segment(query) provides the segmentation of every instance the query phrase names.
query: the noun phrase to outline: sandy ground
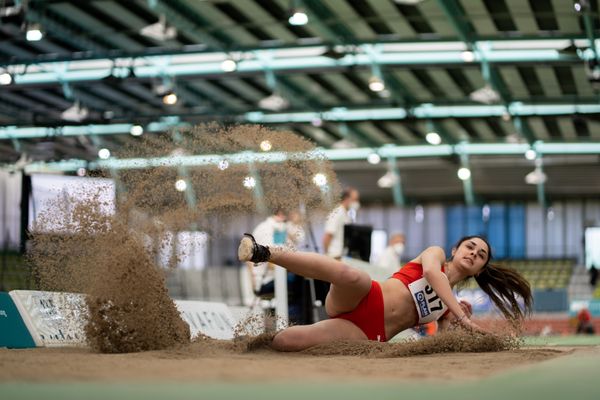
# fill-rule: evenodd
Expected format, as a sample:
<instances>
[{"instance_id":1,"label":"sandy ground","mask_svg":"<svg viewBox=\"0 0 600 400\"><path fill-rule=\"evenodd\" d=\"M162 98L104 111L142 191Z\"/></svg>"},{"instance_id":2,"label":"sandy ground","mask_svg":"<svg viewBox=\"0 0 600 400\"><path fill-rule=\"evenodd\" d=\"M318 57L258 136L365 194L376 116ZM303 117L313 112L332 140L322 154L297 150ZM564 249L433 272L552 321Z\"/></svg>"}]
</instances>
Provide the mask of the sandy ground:
<instances>
[{"instance_id":1,"label":"sandy ground","mask_svg":"<svg viewBox=\"0 0 600 400\"><path fill-rule=\"evenodd\" d=\"M262 349L251 352L233 351L215 346L209 348L191 345L180 349L124 354L98 354L86 349L45 348L22 350L0 349L0 382L17 381L48 382L75 381L88 382L92 381L109 382L138 381L165 382L179 381L186 382L244 382L294 380L327 380L337 382L392 381L414 379L451 380L468 380L484 378L517 367L529 365L575 352L585 351L573 348L552 348L544 347L485 353L452 353L396 358L370 358L355 356L319 356L295 353L280 353L267 349ZM600 347L592 350L600 355Z\"/></svg>"}]
</instances>

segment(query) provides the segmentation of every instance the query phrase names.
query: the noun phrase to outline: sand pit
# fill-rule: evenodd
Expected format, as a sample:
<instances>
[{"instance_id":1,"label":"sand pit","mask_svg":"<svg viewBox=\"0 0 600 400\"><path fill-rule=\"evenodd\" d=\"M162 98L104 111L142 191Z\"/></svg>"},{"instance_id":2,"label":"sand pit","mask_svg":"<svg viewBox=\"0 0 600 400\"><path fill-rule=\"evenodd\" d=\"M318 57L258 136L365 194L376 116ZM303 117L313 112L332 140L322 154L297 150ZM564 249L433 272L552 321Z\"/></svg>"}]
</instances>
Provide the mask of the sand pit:
<instances>
[{"instance_id":1,"label":"sand pit","mask_svg":"<svg viewBox=\"0 0 600 400\"><path fill-rule=\"evenodd\" d=\"M302 353L280 353L265 348L251 352L232 352L228 345L207 346L201 343L197 343L176 349L125 354L99 354L86 349L52 349L12 350L0 349L0 381L29 381L44 382L91 381L114 382L148 381L157 382L179 381L188 382L255 382L296 381L300 379L309 381L354 382L413 380L475 380L576 352L600 352L598 348L581 350L566 347L558 348L539 347L489 353L454 353L394 358L373 358L361 356L318 356Z\"/></svg>"}]
</instances>

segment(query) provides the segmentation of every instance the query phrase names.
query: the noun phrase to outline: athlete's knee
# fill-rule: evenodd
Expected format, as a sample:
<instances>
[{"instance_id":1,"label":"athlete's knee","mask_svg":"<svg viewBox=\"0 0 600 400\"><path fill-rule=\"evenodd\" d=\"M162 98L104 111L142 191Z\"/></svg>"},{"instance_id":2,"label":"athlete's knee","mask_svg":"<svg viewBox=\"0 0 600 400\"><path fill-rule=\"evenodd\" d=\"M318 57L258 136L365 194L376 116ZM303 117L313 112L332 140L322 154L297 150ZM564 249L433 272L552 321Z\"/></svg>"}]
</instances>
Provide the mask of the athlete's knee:
<instances>
[{"instance_id":1,"label":"athlete's knee","mask_svg":"<svg viewBox=\"0 0 600 400\"><path fill-rule=\"evenodd\" d=\"M339 281L334 283L341 285L356 285L360 283L364 278L364 274L360 271L354 268L346 266L339 274L338 279Z\"/></svg>"},{"instance_id":2,"label":"athlete's knee","mask_svg":"<svg viewBox=\"0 0 600 400\"><path fill-rule=\"evenodd\" d=\"M275 335L270 346L274 349L280 351L296 351L302 348L303 334L297 330L292 328L288 328Z\"/></svg>"}]
</instances>

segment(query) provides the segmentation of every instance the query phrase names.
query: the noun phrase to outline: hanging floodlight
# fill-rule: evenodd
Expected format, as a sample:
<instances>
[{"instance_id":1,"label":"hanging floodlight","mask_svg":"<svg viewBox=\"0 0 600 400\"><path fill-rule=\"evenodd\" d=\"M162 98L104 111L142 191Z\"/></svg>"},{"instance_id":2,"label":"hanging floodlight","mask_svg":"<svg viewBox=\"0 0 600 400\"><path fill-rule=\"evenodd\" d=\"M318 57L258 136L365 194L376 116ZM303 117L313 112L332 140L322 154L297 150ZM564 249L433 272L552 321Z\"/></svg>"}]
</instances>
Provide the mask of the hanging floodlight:
<instances>
[{"instance_id":1,"label":"hanging floodlight","mask_svg":"<svg viewBox=\"0 0 600 400\"><path fill-rule=\"evenodd\" d=\"M302 10L298 9L295 9L289 18L288 21L290 25L296 26L300 26L304 25L308 23L308 17L306 13Z\"/></svg>"},{"instance_id":2,"label":"hanging floodlight","mask_svg":"<svg viewBox=\"0 0 600 400\"><path fill-rule=\"evenodd\" d=\"M7 72L4 72L0 74L0 85L7 85L11 84L13 79L12 78L11 74Z\"/></svg>"},{"instance_id":3,"label":"hanging floodlight","mask_svg":"<svg viewBox=\"0 0 600 400\"><path fill-rule=\"evenodd\" d=\"M390 188L394 186L398 180L398 175L396 174L392 171L388 170L385 174L378 179L377 184L380 188Z\"/></svg>"},{"instance_id":4,"label":"hanging floodlight","mask_svg":"<svg viewBox=\"0 0 600 400\"><path fill-rule=\"evenodd\" d=\"M226 160L222 160L220 161L219 162L218 167L220 170L224 170L228 168L229 166L229 162Z\"/></svg>"},{"instance_id":5,"label":"hanging floodlight","mask_svg":"<svg viewBox=\"0 0 600 400\"><path fill-rule=\"evenodd\" d=\"M374 165L379 164L379 163L381 160L381 158L379 154L375 152L372 153L371 153L367 156L367 160L369 163Z\"/></svg>"},{"instance_id":6,"label":"hanging floodlight","mask_svg":"<svg viewBox=\"0 0 600 400\"><path fill-rule=\"evenodd\" d=\"M138 32L143 36L151 38L158 41L164 41L176 38L177 32L176 28L172 26L168 26L166 23L166 19L164 15L159 15L159 21L153 24L144 27Z\"/></svg>"},{"instance_id":7,"label":"hanging floodlight","mask_svg":"<svg viewBox=\"0 0 600 400\"><path fill-rule=\"evenodd\" d=\"M433 145L437 145L441 144L442 140L439 134L435 132L431 132L427 133L425 138L427 142Z\"/></svg>"},{"instance_id":8,"label":"hanging floodlight","mask_svg":"<svg viewBox=\"0 0 600 400\"><path fill-rule=\"evenodd\" d=\"M525 183L531 185L537 185L545 183L547 179L547 175L544 173L540 167L536 167L532 172L528 173L525 177Z\"/></svg>"},{"instance_id":9,"label":"hanging floodlight","mask_svg":"<svg viewBox=\"0 0 600 400\"><path fill-rule=\"evenodd\" d=\"M525 155L526 159L531 160L535 160L537 155L536 151L532 149L528 149L525 153Z\"/></svg>"},{"instance_id":10,"label":"hanging floodlight","mask_svg":"<svg viewBox=\"0 0 600 400\"><path fill-rule=\"evenodd\" d=\"M72 106L65 110L61 113L61 117L63 120L75 122L80 122L86 118L89 113L88 109L84 107L80 107L79 103L75 102Z\"/></svg>"},{"instance_id":11,"label":"hanging floodlight","mask_svg":"<svg viewBox=\"0 0 600 400\"><path fill-rule=\"evenodd\" d=\"M28 26L26 34L26 40L29 41L38 41L42 39L44 35L39 24L32 24Z\"/></svg>"},{"instance_id":12,"label":"hanging floodlight","mask_svg":"<svg viewBox=\"0 0 600 400\"><path fill-rule=\"evenodd\" d=\"M222 62L221 65L221 69L225 72L232 72L236 70L237 68L237 64L232 58L228 58Z\"/></svg>"},{"instance_id":13,"label":"hanging floodlight","mask_svg":"<svg viewBox=\"0 0 600 400\"><path fill-rule=\"evenodd\" d=\"M374 92L380 92L384 90L385 90L385 85L382 79L377 76L373 75L369 80L369 89Z\"/></svg>"},{"instance_id":14,"label":"hanging floodlight","mask_svg":"<svg viewBox=\"0 0 600 400\"><path fill-rule=\"evenodd\" d=\"M187 184L185 180L183 179L178 179L177 181L176 179L175 186L176 190L182 192L186 190L187 186Z\"/></svg>"},{"instance_id":15,"label":"hanging floodlight","mask_svg":"<svg viewBox=\"0 0 600 400\"><path fill-rule=\"evenodd\" d=\"M133 125L130 129L130 134L133 136L140 136L142 135L144 131L142 126L140 125Z\"/></svg>"},{"instance_id":16,"label":"hanging floodlight","mask_svg":"<svg viewBox=\"0 0 600 400\"><path fill-rule=\"evenodd\" d=\"M98 152L98 157L101 159L105 160L109 158L110 158L111 154L109 149L105 148L101 148Z\"/></svg>"},{"instance_id":17,"label":"hanging floodlight","mask_svg":"<svg viewBox=\"0 0 600 400\"><path fill-rule=\"evenodd\" d=\"M466 62L473 62L475 59L475 54L471 51L465 51L461 52L461 58Z\"/></svg>"},{"instance_id":18,"label":"hanging floodlight","mask_svg":"<svg viewBox=\"0 0 600 400\"><path fill-rule=\"evenodd\" d=\"M175 92L170 92L164 95L162 100L165 105L173 105L177 103L178 99L178 98Z\"/></svg>"},{"instance_id":19,"label":"hanging floodlight","mask_svg":"<svg viewBox=\"0 0 600 400\"><path fill-rule=\"evenodd\" d=\"M279 95L275 93L271 95L260 100L258 104L261 108L272 111L280 111L288 107L290 103L286 99Z\"/></svg>"},{"instance_id":20,"label":"hanging floodlight","mask_svg":"<svg viewBox=\"0 0 600 400\"><path fill-rule=\"evenodd\" d=\"M260 149L265 152L267 152L271 150L272 149L272 145L270 141L269 140L265 140L260 143Z\"/></svg>"},{"instance_id":21,"label":"hanging floodlight","mask_svg":"<svg viewBox=\"0 0 600 400\"><path fill-rule=\"evenodd\" d=\"M462 167L458 169L457 174L458 178L464 181L464 180L468 180L471 176L471 172L469 168L463 167Z\"/></svg>"},{"instance_id":22,"label":"hanging floodlight","mask_svg":"<svg viewBox=\"0 0 600 400\"><path fill-rule=\"evenodd\" d=\"M498 102L500 100L500 96L497 91L495 91L491 86L487 85L470 93L470 99L474 101L486 104L490 104Z\"/></svg>"}]
</instances>

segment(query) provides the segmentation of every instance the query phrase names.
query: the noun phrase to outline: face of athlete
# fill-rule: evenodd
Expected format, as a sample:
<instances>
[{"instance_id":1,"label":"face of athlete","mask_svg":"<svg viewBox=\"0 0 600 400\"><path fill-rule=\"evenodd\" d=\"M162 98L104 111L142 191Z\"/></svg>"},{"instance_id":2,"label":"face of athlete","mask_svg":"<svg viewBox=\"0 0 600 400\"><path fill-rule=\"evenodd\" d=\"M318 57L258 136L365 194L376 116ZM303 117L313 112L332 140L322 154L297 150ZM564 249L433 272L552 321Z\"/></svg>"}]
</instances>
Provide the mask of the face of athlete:
<instances>
[{"instance_id":1,"label":"face of athlete","mask_svg":"<svg viewBox=\"0 0 600 400\"><path fill-rule=\"evenodd\" d=\"M465 240L461 243L458 248L453 249L452 253L453 257L452 260L455 266L469 276L477 275L482 268L487 264L489 257L489 248L485 241L476 237Z\"/></svg>"}]
</instances>

